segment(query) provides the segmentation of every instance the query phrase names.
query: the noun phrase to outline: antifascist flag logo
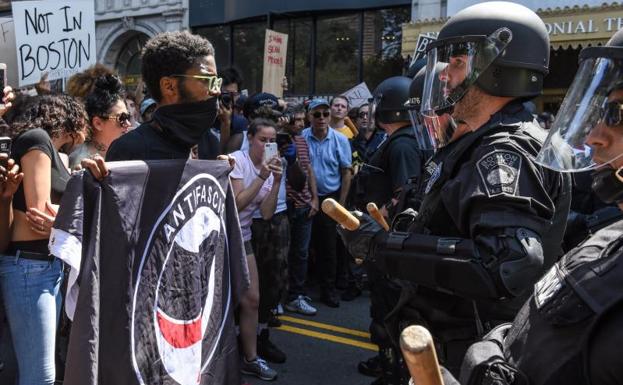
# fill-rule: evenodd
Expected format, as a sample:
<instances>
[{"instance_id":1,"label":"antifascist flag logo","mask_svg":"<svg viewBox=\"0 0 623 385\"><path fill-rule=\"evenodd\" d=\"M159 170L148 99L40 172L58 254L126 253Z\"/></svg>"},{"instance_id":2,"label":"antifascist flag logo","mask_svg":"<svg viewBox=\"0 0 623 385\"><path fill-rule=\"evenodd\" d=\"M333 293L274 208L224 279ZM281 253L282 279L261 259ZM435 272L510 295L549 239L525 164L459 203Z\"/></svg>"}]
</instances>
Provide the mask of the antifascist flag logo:
<instances>
[{"instance_id":1,"label":"antifascist flag logo","mask_svg":"<svg viewBox=\"0 0 623 385\"><path fill-rule=\"evenodd\" d=\"M193 178L180 189L156 222L141 261L134 293L131 326L132 359L137 378L141 384L165 384L194 385L200 383L202 374L210 363L219 344L230 303L229 270L223 257L227 246L227 239L224 227L225 193L216 179L209 174L200 174Z\"/></svg>"}]
</instances>

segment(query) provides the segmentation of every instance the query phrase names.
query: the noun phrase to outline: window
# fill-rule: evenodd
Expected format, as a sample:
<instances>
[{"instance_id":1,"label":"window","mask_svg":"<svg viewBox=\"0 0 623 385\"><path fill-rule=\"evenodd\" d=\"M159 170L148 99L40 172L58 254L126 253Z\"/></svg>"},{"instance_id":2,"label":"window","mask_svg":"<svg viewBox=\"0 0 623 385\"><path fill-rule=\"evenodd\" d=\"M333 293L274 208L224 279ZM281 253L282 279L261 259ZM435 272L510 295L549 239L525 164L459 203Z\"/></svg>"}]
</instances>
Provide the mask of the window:
<instances>
[{"instance_id":1,"label":"window","mask_svg":"<svg viewBox=\"0 0 623 385\"><path fill-rule=\"evenodd\" d=\"M263 63L263 55L265 38L266 22L255 22L249 23L234 25L233 32L233 48L234 66L238 68L243 78L244 86L248 90L250 95L262 91Z\"/></svg>"},{"instance_id":2,"label":"window","mask_svg":"<svg viewBox=\"0 0 623 385\"><path fill-rule=\"evenodd\" d=\"M312 24L313 22L311 18L296 18L285 20L279 20L274 23L273 28L279 32L288 34L288 51L287 58L286 73L289 83L289 88L286 94L295 95L307 95L311 94L310 81L311 57L310 53L312 34Z\"/></svg>"},{"instance_id":3,"label":"window","mask_svg":"<svg viewBox=\"0 0 623 385\"><path fill-rule=\"evenodd\" d=\"M355 86L358 82L359 42L359 14L333 17L319 17L317 21L316 46L316 55L315 94L324 95L341 93Z\"/></svg>"},{"instance_id":4,"label":"window","mask_svg":"<svg viewBox=\"0 0 623 385\"><path fill-rule=\"evenodd\" d=\"M363 56L363 75L364 79L371 92L383 80L390 77L401 75L405 64L405 62L401 55L402 33L402 25L410 20L410 7L401 7L395 8L364 12L364 33Z\"/></svg>"},{"instance_id":5,"label":"window","mask_svg":"<svg viewBox=\"0 0 623 385\"><path fill-rule=\"evenodd\" d=\"M229 67L230 63L230 43L231 39L230 32L230 27L225 25L220 25L220 26L197 28L196 33L208 39L212 44L215 50L215 56L217 67L217 69Z\"/></svg>"}]
</instances>

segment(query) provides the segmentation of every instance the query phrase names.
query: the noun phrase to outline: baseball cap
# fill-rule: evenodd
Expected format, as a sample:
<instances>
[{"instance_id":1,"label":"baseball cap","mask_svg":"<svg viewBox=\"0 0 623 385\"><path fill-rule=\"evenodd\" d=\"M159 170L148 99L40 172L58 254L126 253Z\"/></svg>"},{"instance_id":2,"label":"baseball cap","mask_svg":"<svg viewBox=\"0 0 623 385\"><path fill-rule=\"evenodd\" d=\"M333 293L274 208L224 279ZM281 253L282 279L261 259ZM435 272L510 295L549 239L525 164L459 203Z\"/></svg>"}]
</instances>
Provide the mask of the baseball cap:
<instances>
[{"instance_id":1,"label":"baseball cap","mask_svg":"<svg viewBox=\"0 0 623 385\"><path fill-rule=\"evenodd\" d=\"M330 105L325 99L317 98L311 101L308 106L308 110L311 111L321 106L331 107L330 106Z\"/></svg>"},{"instance_id":2,"label":"baseball cap","mask_svg":"<svg viewBox=\"0 0 623 385\"><path fill-rule=\"evenodd\" d=\"M147 98L141 102L140 109L140 114L143 115L147 109L153 105L157 104L157 103L154 99L150 98Z\"/></svg>"},{"instance_id":3,"label":"baseball cap","mask_svg":"<svg viewBox=\"0 0 623 385\"><path fill-rule=\"evenodd\" d=\"M273 110L279 110L279 105L278 98L274 95L269 93L265 93L261 92L248 97L244 105L243 110L244 115L248 118L254 111L263 107L269 108Z\"/></svg>"}]
</instances>

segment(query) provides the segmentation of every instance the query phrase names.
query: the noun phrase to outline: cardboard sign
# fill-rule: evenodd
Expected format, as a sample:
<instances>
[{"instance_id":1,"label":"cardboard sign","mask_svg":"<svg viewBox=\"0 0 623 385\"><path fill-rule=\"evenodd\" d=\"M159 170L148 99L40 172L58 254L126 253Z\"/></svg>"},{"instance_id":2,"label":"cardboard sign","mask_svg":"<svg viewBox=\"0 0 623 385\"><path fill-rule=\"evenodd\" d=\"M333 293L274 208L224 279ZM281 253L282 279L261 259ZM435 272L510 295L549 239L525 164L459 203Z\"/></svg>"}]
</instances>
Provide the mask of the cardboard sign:
<instances>
[{"instance_id":1,"label":"cardboard sign","mask_svg":"<svg viewBox=\"0 0 623 385\"><path fill-rule=\"evenodd\" d=\"M262 88L263 92L271 93L279 97L283 97L283 89L282 84L285 74L287 53L288 35L267 29L265 37L264 63L263 68L263 84Z\"/></svg>"},{"instance_id":2,"label":"cardboard sign","mask_svg":"<svg viewBox=\"0 0 623 385\"><path fill-rule=\"evenodd\" d=\"M351 108L358 107L368 102L368 100L372 98L372 94L364 81L358 85L350 89L342 94L348 98L349 102L349 107Z\"/></svg>"},{"instance_id":3,"label":"cardboard sign","mask_svg":"<svg viewBox=\"0 0 623 385\"><path fill-rule=\"evenodd\" d=\"M0 18L0 62L5 63L7 66L6 75L7 73L7 85L11 86L15 89L18 85L18 75L17 58L15 52L15 34L14 30L13 19L9 17Z\"/></svg>"},{"instance_id":4,"label":"cardboard sign","mask_svg":"<svg viewBox=\"0 0 623 385\"><path fill-rule=\"evenodd\" d=\"M420 34L417 41L416 46L411 63L413 63L418 60L425 57L427 48L430 43L436 40L436 38L422 34Z\"/></svg>"},{"instance_id":5,"label":"cardboard sign","mask_svg":"<svg viewBox=\"0 0 623 385\"><path fill-rule=\"evenodd\" d=\"M96 54L94 2L81 0L62 1L56 0L44 1L21 1L12 3L14 25L16 40L17 63L20 86L38 83L43 72L49 72L49 80L65 78L83 70L96 63Z\"/></svg>"}]
</instances>

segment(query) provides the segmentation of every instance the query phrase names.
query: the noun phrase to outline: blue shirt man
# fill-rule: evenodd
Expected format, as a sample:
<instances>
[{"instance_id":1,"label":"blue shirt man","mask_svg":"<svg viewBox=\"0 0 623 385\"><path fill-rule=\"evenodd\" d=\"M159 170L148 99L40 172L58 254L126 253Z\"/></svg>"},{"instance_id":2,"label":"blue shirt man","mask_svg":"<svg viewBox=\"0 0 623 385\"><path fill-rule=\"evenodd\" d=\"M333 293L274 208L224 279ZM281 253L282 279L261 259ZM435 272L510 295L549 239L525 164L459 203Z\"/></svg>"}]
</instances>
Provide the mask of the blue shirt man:
<instances>
[{"instance_id":1,"label":"blue shirt man","mask_svg":"<svg viewBox=\"0 0 623 385\"><path fill-rule=\"evenodd\" d=\"M331 198L338 200L343 206L346 199L350 185L352 175L351 168L352 158L351 149L347 138L329 127L330 111L330 104L324 99L313 99L309 106L309 116L311 127L304 129L302 134L308 144L313 171L316 176L317 191L320 205L324 199ZM339 307L339 301L335 289L338 261L336 223L329 217L321 211L314 216L312 229L314 248L318 257L321 272L322 302L331 307Z\"/></svg>"}]
</instances>

